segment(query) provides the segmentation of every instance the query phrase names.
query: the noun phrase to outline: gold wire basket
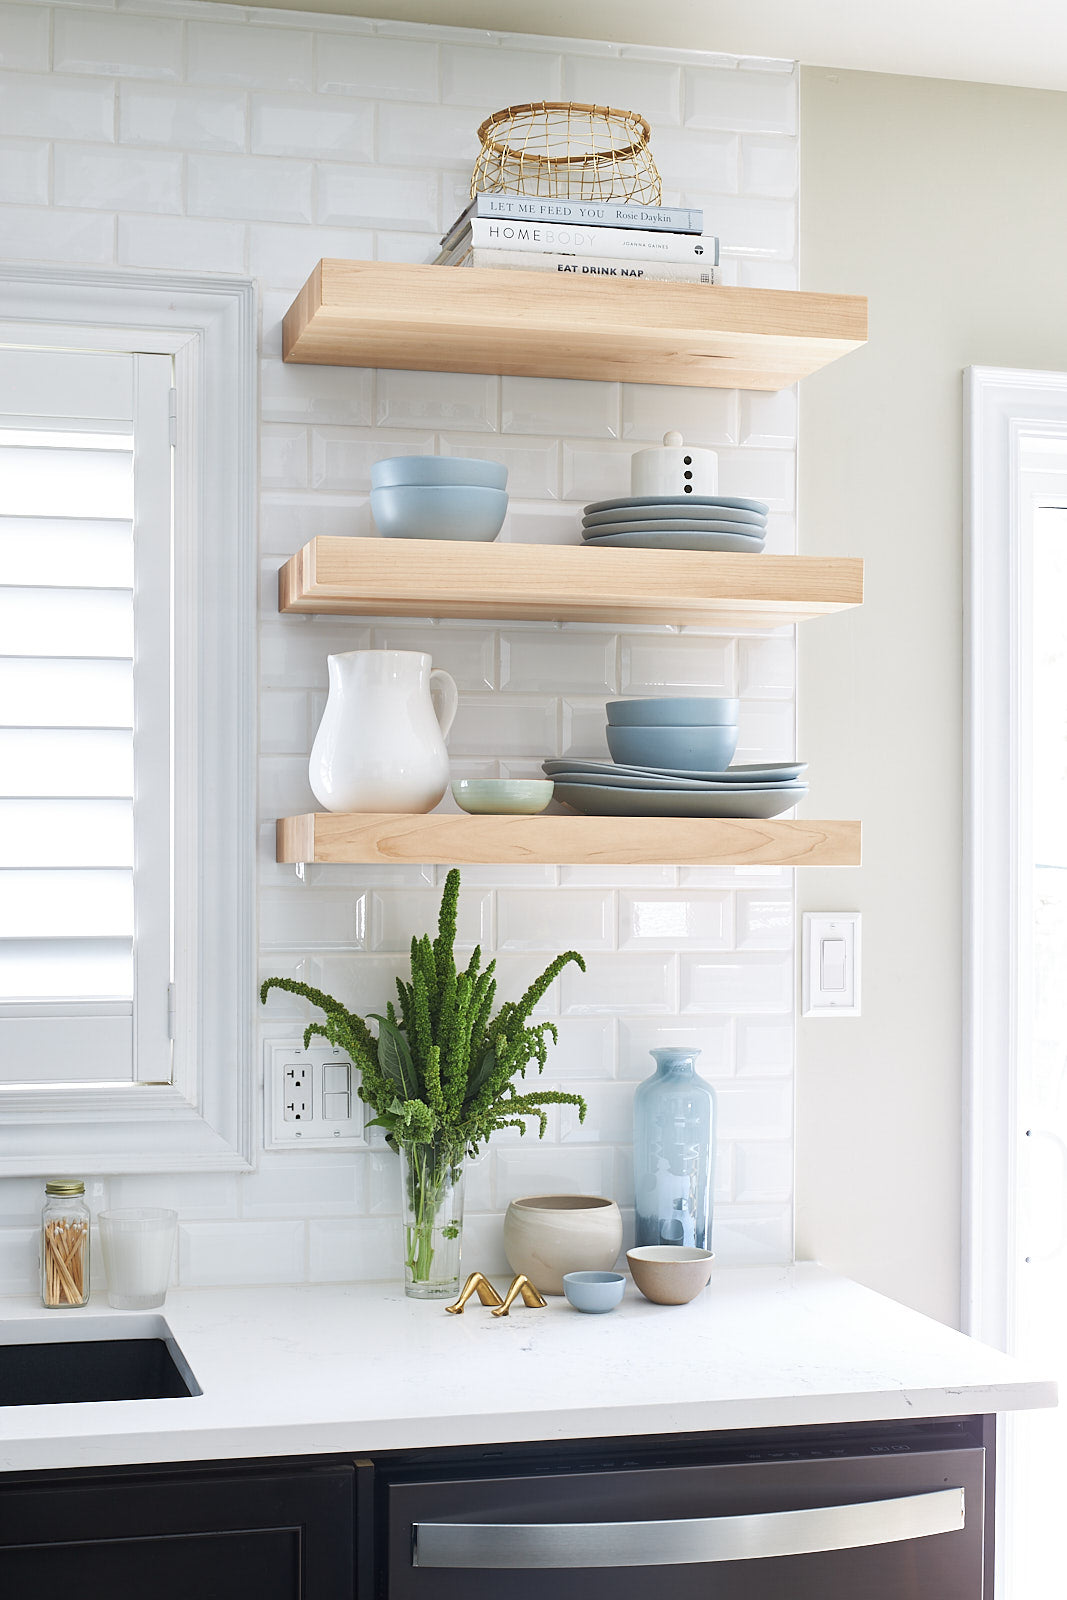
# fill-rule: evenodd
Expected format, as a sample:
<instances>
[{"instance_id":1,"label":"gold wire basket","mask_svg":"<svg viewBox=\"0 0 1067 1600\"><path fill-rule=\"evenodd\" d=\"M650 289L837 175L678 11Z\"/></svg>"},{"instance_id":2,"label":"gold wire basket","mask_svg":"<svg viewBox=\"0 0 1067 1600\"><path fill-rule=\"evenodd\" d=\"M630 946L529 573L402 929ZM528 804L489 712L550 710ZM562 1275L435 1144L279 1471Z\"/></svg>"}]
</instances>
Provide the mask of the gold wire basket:
<instances>
[{"instance_id":1,"label":"gold wire basket","mask_svg":"<svg viewBox=\"0 0 1067 1600\"><path fill-rule=\"evenodd\" d=\"M631 200L658 206L661 199L661 180L649 149L650 125L644 117L634 112L583 104L545 101L505 108L490 115L477 130L482 144L471 179L471 193L502 191L594 201Z\"/></svg>"}]
</instances>

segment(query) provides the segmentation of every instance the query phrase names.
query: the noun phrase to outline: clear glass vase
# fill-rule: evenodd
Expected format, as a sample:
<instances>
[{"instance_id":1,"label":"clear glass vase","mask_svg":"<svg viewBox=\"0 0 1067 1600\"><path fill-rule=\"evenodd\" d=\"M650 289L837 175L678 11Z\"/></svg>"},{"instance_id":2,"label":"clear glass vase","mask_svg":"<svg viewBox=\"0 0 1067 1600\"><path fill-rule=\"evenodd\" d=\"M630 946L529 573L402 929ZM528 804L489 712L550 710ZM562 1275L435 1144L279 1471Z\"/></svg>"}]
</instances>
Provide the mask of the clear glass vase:
<instances>
[{"instance_id":1,"label":"clear glass vase","mask_svg":"<svg viewBox=\"0 0 1067 1600\"><path fill-rule=\"evenodd\" d=\"M696 1049L662 1048L651 1051L657 1071L636 1089L634 1105L635 1236L636 1245L683 1245L711 1249L716 1115L715 1090L695 1072Z\"/></svg>"},{"instance_id":2,"label":"clear glass vase","mask_svg":"<svg viewBox=\"0 0 1067 1600\"><path fill-rule=\"evenodd\" d=\"M462 1149L441 1141L430 1143L405 1143L400 1146L405 1292L409 1297L424 1299L450 1298L458 1292L462 1233L463 1185Z\"/></svg>"}]
</instances>

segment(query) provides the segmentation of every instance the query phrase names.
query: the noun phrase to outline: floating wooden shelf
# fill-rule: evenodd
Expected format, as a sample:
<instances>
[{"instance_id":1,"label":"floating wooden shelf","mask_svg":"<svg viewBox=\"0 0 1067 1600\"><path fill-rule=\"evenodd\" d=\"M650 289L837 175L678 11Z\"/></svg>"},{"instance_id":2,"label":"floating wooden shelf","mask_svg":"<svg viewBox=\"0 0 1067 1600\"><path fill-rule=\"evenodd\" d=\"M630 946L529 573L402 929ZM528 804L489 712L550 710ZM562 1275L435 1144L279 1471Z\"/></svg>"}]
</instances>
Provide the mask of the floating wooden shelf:
<instances>
[{"instance_id":1,"label":"floating wooden shelf","mask_svg":"<svg viewBox=\"0 0 1067 1600\"><path fill-rule=\"evenodd\" d=\"M531 817L447 814L314 813L280 819L277 824L277 861L285 863L489 863L606 864L661 863L715 865L857 866L861 858L861 824L857 821L674 819L543 815Z\"/></svg>"},{"instance_id":2,"label":"floating wooden shelf","mask_svg":"<svg viewBox=\"0 0 1067 1600\"><path fill-rule=\"evenodd\" d=\"M655 282L561 279L551 273L322 260L283 319L283 356L289 362L766 390L781 390L863 344L867 338L867 303L865 297Z\"/></svg>"},{"instance_id":3,"label":"floating wooden shelf","mask_svg":"<svg viewBox=\"0 0 1067 1600\"><path fill-rule=\"evenodd\" d=\"M279 609L284 612L518 620L688 624L732 628L774 627L857 606L863 598L863 562L858 559L586 548L575 545L484 544L449 541L317 537L290 559L279 572Z\"/></svg>"}]
</instances>

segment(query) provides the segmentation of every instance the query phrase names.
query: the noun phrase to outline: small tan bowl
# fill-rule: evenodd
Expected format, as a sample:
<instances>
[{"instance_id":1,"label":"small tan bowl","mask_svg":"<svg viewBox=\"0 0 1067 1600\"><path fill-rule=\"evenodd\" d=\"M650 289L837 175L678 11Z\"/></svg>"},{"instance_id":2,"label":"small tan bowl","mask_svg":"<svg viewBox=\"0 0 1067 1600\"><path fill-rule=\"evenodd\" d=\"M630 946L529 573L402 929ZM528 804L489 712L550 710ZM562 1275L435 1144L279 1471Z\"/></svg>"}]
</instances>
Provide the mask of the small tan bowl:
<instances>
[{"instance_id":1,"label":"small tan bowl","mask_svg":"<svg viewBox=\"0 0 1067 1600\"><path fill-rule=\"evenodd\" d=\"M638 1247L627 1252L627 1260L634 1282L644 1297L657 1304L679 1305L688 1303L704 1290L710 1279L714 1257L713 1253L696 1247L667 1245Z\"/></svg>"}]
</instances>

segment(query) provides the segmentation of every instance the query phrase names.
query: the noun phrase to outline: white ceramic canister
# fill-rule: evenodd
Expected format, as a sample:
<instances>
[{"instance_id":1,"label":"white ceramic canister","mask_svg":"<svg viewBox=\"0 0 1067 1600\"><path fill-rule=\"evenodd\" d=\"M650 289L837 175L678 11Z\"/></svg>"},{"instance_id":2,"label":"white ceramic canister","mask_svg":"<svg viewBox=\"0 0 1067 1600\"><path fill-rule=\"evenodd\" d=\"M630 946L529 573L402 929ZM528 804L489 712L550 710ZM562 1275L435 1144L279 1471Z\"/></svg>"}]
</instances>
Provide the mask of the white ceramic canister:
<instances>
[{"instance_id":1,"label":"white ceramic canister","mask_svg":"<svg viewBox=\"0 0 1067 1600\"><path fill-rule=\"evenodd\" d=\"M366 650L328 656L329 698L312 747L309 769L310 785L318 801L329 811L427 813L442 799L449 781L449 766L445 742L457 709L459 695L453 678L442 669L432 669L429 654L392 650Z\"/></svg>"},{"instance_id":2,"label":"white ceramic canister","mask_svg":"<svg viewBox=\"0 0 1067 1600\"><path fill-rule=\"evenodd\" d=\"M636 497L673 497L687 494L702 495L716 495L718 491L718 472L717 455L714 451L685 445L681 433L671 430L664 435L662 447L655 447L635 452L631 459L631 494Z\"/></svg>"},{"instance_id":3,"label":"white ceramic canister","mask_svg":"<svg viewBox=\"0 0 1067 1600\"><path fill-rule=\"evenodd\" d=\"M601 1196L559 1195L526 1197L510 1202L505 1216L503 1241L506 1257L514 1273L525 1273L542 1294L563 1294L563 1275L574 1270L609 1271L614 1265L622 1246L622 1218L616 1202Z\"/></svg>"}]
</instances>

